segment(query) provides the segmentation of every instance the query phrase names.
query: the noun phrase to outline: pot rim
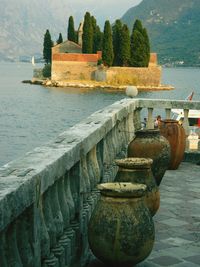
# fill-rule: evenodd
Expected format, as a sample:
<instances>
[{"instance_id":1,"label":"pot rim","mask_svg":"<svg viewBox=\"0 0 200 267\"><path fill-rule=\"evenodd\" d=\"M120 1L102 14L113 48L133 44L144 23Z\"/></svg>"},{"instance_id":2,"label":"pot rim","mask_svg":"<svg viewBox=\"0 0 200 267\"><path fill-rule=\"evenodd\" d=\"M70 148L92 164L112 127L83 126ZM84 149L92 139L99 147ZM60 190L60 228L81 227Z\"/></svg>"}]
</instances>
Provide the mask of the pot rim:
<instances>
[{"instance_id":1,"label":"pot rim","mask_svg":"<svg viewBox=\"0 0 200 267\"><path fill-rule=\"evenodd\" d=\"M117 159L116 158L115 163L120 167L124 167L128 169L139 169L144 168L146 169L151 168L153 161L151 158L135 157L127 157L129 158Z\"/></svg>"},{"instance_id":2,"label":"pot rim","mask_svg":"<svg viewBox=\"0 0 200 267\"><path fill-rule=\"evenodd\" d=\"M160 132L159 128L155 128L151 129L142 129L135 131L135 134L147 134L145 133L154 134L159 134Z\"/></svg>"},{"instance_id":3,"label":"pot rim","mask_svg":"<svg viewBox=\"0 0 200 267\"><path fill-rule=\"evenodd\" d=\"M104 183L97 185L97 187L100 191L101 194L105 196L123 198L139 198L143 196L146 192L147 186L144 184L139 184L123 182L114 182L112 183Z\"/></svg>"},{"instance_id":4,"label":"pot rim","mask_svg":"<svg viewBox=\"0 0 200 267\"><path fill-rule=\"evenodd\" d=\"M165 120L161 120L161 122L166 123L178 123L178 121L174 119L163 119Z\"/></svg>"}]
</instances>

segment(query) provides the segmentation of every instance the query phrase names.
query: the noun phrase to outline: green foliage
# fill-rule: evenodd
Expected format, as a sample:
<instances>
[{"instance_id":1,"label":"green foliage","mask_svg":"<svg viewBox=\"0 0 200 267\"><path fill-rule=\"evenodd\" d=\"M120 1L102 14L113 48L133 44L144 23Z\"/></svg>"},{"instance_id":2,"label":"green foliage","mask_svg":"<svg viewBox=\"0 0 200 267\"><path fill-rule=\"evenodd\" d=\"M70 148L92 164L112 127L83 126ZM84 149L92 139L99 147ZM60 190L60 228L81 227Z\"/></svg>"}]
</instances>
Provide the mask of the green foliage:
<instances>
[{"instance_id":1,"label":"green foliage","mask_svg":"<svg viewBox=\"0 0 200 267\"><path fill-rule=\"evenodd\" d=\"M102 51L103 34L101 31L99 26L97 25L95 29L93 41L93 53L96 53L98 51Z\"/></svg>"},{"instance_id":2,"label":"green foliage","mask_svg":"<svg viewBox=\"0 0 200 267\"><path fill-rule=\"evenodd\" d=\"M58 45L59 44L63 42L62 34L60 32L58 40L56 41Z\"/></svg>"},{"instance_id":3,"label":"green foliage","mask_svg":"<svg viewBox=\"0 0 200 267\"><path fill-rule=\"evenodd\" d=\"M51 76L51 64L45 64L44 68L42 69L42 73L45 78L50 78Z\"/></svg>"},{"instance_id":4,"label":"green foliage","mask_svg":"<svg viewBox=\"0 0 200 267\"><path fill-rule=\"evenodd\" d=\"M47 64L50 63L51 63L51 57L52 53L51 49L53 45L53 42L52 42L50 33L48 29L47 28L45 35L44 34L43 50L43 57L45 61Z\"/></svg>"},{"instance_id":5,"label":"green foliage","mask_svg":"<svg viewBox=\"0 0 200 267\"><path fill-rule=\"evenodd\" d=\"M139 5L128 10L121 20L128 25L131 30L136 17L140 19L147 30L150 37L151 50L157 52L159 61L161 64L178 65L180 61L184 61L184 66L199 66L200 64L199 50L200 22L200 0L175 0L171 1L161 0L157 1L153 0L143 0Z\"/></svg>"},{"instance_id":6,"label":"green foliage","mask_svg":"<svg viewBox=\"0 0 200 267\"><path fill-rule=\"evenodd\" d=\"M130 65L134 67L148 67L150 56L150 49L149 40L147 32L145 28L144 29L140 20L136 20L134 24L131 36L131 50Z\"/></svg>"},{"instance_id":7,"label":"green foliage","mask_svg":"<svg viewBox=\"0 0 200 267\"><path fill-rule=\"evenodd\" d=\"M102 41L103 35L101 31L99 26L97 24L96 20L93 15L91 18L92 27L93 31L93 53L97 53L95 52L100 51L102 50Z\"/></svg>"},{"instance_id":8,"label":"green foliage","mask_svg":"<svg viewBox=\"0 0 200 267\"><path fill-rule=\"evenodd\" d=\"M83 33L82 38L82 52L85 53L93 53L93 25L91 17L89 12L86 12L85 16L84 17Z\"/></svg>"},{"instance_id":9,"label":"green foliage","mask_svg":"<svg viewBox=\"0 0 200 267\"><path fill-rule=\"evenodd\" d=\"M120 54L121 48L121 38L122 28L122 24L121 19L120 21L119 19L115 21L115 23L112 28L113 44L113 50L114 54L113 65L116 66L120 66L121 64L121 58Z\"/></svg>"},{"instance_id":10,"label":"green foliage","mask_svg":"<svg viewBox=\"0 0 200 267\"><path fill-rule=\"evenodd\" d=\"M98 67L99 66L103 64L103 60L101 59L99 59L97 63Z\"/></svg>"},{"instance_id":11,"label":"green foliage","mask_svg":"<svg viewBox=\"0 0 200 267\"><path fill-rule=\"evenodd\" d=\"M129 30L126 24L124 24L122 28L120 42L120 56L119 56L120 58L121 66L129 66L130 58L130 37Z\"/></svg>"},{"instance_id":12,"label":"green foliage","mask_svg":"<svg viewBox=\"0 0 200 267\"><path fill-rule=\"evenodd\" d=\"M75 30L74 25L74 21L73 16L70 16L68 22L68 40L75 42L76 42L77 39Z\"/></svg>"},{"instance_id":13,"label":"green foliage","mask_svg":"<svg viewBox=\"0 0 200 267\"><path fill-rule=\"evenodd\" d=\"M105 65L110 66L112 65L114 57L113 46L112 36L110 22L107 20L105 23L104 28L103 43L102 48L103 46L102 57L103 61Z\"/></svg>"}]
</instances>

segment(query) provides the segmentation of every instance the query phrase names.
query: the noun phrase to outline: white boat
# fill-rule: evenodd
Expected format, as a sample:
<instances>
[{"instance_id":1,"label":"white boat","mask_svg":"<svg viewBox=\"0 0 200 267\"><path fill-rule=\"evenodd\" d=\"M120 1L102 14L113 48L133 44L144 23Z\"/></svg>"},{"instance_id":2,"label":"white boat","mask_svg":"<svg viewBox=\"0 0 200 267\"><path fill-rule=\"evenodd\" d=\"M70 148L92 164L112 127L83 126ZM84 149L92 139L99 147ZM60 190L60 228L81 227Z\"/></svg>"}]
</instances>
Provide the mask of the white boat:
<instances>
[{"instance_id":1,"label":"white boat","mask_svg":"<svg viewBox=\"0 0 200 267\"><path fill-rule=\"evenodd\" d=\"M199 137L197 138L200 138L200 110L189 110L188 117L190 133L194 138L195 135ZM183 109L172 109L172 114L173 112L172 119L178 120L181 125L183 123L184 119L184 113ZM191 101L193 97L194 93L193 91L186 99L186 100Z\"/></svg>"}]
</instances>

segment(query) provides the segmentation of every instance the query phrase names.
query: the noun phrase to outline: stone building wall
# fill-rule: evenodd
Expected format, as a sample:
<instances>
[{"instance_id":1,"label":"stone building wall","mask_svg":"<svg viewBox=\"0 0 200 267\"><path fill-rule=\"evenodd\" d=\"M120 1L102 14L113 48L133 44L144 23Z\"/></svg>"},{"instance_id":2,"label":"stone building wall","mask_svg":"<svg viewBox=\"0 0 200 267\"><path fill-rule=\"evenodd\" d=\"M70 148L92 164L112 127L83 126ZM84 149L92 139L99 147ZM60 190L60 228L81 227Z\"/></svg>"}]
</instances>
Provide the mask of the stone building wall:
<instances>
[{"instance_id":1,"label":"stone building wall","mask_svg":"<svg viewBox=\"0 0 200 267\"><path fill-rule=\"evenodd\" d=\"M52 74L51 79L54 81L76 80L92 80L94 75L95 74L93 74L96 69L96 63L81 62L71 61L54 61L52 64Z\"/></svg>"},{"instance_id":2,"label":"stone building wall","mask_svg":"<svg viewBox=\"0 0 200 267\"><path fill-rule=\"evenodd\" d=\"M142 68L122 67L111 67L107 69L100 69L96 70L95 75L95 79L99 81L105 81L111 84L115 83L116 84L131 84L143 86L159 86L161 82L161 67L156 65L152 65L147 68Z\"/></svg>"},{"instance_id":3,"label":"stone building wall","mask_svg":"<svg viewBox=\"0 0 200 267\"><path fill-rule=\"evenodd\" d=\"M101 52L97 52L97 54L84 54L62 53L56 53L52 55L52 74L51 79L55 81L68 80L92 80L94 76L94 72L96 69L97 63L100 58L101 58Z\"/></svg>"}]
</instances>

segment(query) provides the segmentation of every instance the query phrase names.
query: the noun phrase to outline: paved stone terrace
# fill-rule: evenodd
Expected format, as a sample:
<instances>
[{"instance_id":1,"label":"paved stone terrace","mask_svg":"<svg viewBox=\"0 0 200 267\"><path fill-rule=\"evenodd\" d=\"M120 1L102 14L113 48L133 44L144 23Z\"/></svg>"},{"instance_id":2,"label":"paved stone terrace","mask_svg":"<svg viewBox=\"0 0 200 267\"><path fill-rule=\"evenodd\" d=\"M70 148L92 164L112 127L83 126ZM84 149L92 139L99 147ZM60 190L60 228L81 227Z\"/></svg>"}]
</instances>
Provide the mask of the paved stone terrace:
<instances>
[{"instance_id":1,"label":"paved stone terrace","mask_svg":"<svg viewBox=\"0 0 200 267\"><path fill-rule=\"evenodd\" d=\"M168 170L165 175L160 186L161 199L161 203L159 211L154 217L156 233L156 238L153 250L149 257L143 262L137 265L137 267L155 267L159 266L194 267L200 266L200 166L190 163L184 162L179 166L178 170ZM105 265L95 259L91 261L88 267L105 267Z\"/></svg>"}]
</instances>

